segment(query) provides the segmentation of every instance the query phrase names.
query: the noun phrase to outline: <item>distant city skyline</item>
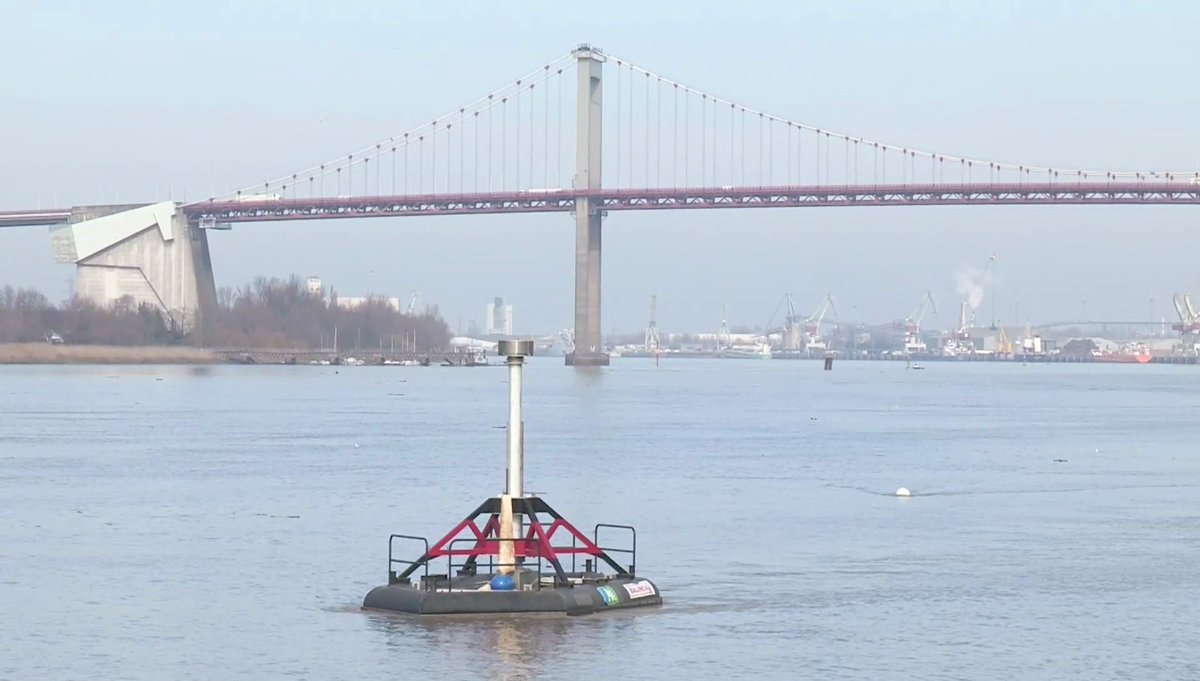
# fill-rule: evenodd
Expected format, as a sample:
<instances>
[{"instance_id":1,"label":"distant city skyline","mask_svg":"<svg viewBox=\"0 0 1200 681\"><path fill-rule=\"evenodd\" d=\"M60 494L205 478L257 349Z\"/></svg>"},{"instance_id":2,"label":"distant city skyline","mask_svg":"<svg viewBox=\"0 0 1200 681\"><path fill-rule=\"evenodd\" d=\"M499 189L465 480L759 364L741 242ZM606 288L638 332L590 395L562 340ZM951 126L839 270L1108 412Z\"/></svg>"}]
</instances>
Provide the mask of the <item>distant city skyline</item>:
<instances>
[{"instance_id":1,"label":"distant city skyline","mask_svg":"<svg viewBox=\"0 0 1200 681\"><path fill-rule=\"evenodd\" d=\"M7 162L0 167L0 209L206 196L341 154L440 114L585 40L628 56L681 80L790 117L864 136L976 156L1065 166L1200 169L1195 121L1200 120L1200 95L1177 78L1197 56L1190 27L1200 20L1200 7L1182 3L962 2L760 3L748 8L699 1L684 12L667 4L612 2L599 11L549 4L521 11L482 2L441 6L395 7L353 2L281 12L271 3L216 3L193 7L122 1L95 6L11 5L0 9L0 57L25 66L0 74L10 98L0 138ZM997 254L995 318L1011 325L1079 318L1172 319L1171 294L1200 290L1198 211L1192 208L935 207L610 214L605 223L603 329L633 332L645 326L650 295L658 295L660 329L715 330L725 305L732 325L764 325L786 290L806 315L831 292L844 319L902 320L930 290L940 309L926 324L952 327L962 272L981 269ZM481 316L480 304L499 290L521 303L521 330L548 332L572 325L574 228L564 215L390 219L241 226L210 238L218 286L243 284L255 276L321 273L345 292L420 290L453 327ZM0 284L34 286L56 300L68 294L71 269L53 264L45 229L0 230ZM45 51L47 36L71 49ZM378 88L379 69L389 73L390 88ZM978 313L991 322L991 296Z\"/></svg>"}]
</instances>

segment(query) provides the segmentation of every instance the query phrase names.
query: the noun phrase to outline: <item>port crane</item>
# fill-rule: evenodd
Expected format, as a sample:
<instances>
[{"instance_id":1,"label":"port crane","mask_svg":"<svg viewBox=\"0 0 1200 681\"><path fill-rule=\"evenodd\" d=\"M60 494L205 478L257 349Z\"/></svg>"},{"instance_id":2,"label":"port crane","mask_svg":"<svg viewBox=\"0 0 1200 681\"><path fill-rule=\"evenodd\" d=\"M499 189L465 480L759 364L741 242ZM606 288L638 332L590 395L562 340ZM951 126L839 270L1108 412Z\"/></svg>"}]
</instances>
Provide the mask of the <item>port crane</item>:
<instances>
[{"instance_id":1,"label":"port crane","mask_svg":"<svg viewBox=\"0 0 1200 681\"><path fill-rule=\"evenodd\" d=\"M1194 352L1200 350L1200 316L1193 305L1189 292L1181 297L1177 292L1173 296L1173 303L1180 320L1178 324L1172 324L1173 330L1179 331L1185 351Z\"/></svg>"},{"instance_id":2,"label":"port crane","mask_svg":"<svg viewBox=\"0 0 1200 681\"><path fill-rule=\"evenodd\" d=\"M652 294L650 302L650 315L648 324L645 331L644 346L646 352L651 353L659 353L661 346L656 318L657 314L657 296Z\"/></svg>"},{"instance_id":3,"label":"port crane","mask_svg":"<svg viewBox=\"0 0 1200 681\"><path fill-rule=\"evenodd\" d=\"M930 292L926 291L920 303L904 321L904 349L907 354L926 352L927 347L920 335L920 324L930 307L936 315L937 313L936 304Z\"/></svg>"},{"instance_id":4,"label":"port crane","mask_svg":"<svg viewBox=\"0 0 1200 681\"><path fill-rule=\"evenodd\" d=\"M827 294L821 304L813 314L803 321L805 350L811 354L825 352L828 348L828 343L820 334L820 326L828 311L832 309L835 315L838 314L831 295Z\"/></svg>"},{"instance_id":5,"label":"port crane","mask_svg":"<svg viewBox=\"0 0 1200 681\"><path fill-rule=\"evenodd\" d=\"M764 334L769 340L771 336L778 335L780 339L779 347L784 350L801 350L803 346L802 327L803 319L796 309L793 300L792 293L785 293L764 328ZM786 306L786 311L782 326L773 328L772 324L780 308Z\"/></svg>"}]
</instances>

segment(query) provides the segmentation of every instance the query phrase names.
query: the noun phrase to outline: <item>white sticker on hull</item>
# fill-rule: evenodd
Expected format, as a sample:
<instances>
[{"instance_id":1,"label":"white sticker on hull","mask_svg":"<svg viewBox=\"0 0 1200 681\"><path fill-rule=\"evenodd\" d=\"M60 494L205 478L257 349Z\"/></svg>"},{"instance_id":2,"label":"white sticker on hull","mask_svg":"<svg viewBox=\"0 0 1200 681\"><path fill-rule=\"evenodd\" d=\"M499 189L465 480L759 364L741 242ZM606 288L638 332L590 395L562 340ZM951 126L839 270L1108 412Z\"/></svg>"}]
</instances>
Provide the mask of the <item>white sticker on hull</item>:
<instances>
[{"instance_id":1,"label":"white sticker on hull","mask_svg":"<svg viewBox=\"0 0 1200 681\"><path fill-rule=\"evenodd\" d=\"M628 593L631 599L653 596L656 592L654 587L650 582L643 580L625 584L623 586Z\"/></svg>"}]
</instances>

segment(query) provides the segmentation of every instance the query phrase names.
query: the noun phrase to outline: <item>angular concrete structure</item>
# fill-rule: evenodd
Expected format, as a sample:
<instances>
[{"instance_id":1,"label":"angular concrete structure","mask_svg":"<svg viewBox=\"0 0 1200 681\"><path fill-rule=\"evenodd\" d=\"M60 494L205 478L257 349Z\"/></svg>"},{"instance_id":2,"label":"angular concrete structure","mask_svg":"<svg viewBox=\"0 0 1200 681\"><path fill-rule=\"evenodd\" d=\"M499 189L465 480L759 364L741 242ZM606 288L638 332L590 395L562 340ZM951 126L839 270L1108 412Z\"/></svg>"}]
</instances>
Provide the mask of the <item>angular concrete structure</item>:
<instances>
[{"instance_id":1,"label":"angular concrete structure","mask_svg":"<svg viewBox=\"0 0 1200 681\"><path fill-rule=\"evenodd\" d=\"M195 225L190 225L187 218L174 202L163 202L140 206L75 208L68 224L51 229L52 246L58 263L76 263L75 295L105 307L128 295L137 304L148 303L158 308L173 327L189 333L201 330L205 315L215 309L215 288L206 232Z\"/></svg>"}]
</instances>

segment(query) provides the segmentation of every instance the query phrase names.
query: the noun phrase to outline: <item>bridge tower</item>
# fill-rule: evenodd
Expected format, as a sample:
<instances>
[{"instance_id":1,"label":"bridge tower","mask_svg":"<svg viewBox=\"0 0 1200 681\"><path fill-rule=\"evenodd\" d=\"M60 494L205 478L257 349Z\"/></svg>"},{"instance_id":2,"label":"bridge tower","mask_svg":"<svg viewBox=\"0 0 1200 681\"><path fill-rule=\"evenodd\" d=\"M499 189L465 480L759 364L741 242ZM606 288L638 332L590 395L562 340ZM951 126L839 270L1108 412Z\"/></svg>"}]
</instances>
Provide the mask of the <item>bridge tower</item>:
<instances>
[{"instance_id":1,"label":"bridge tower","mask_svg":"<svg viewBox=\"0 0 1200 681\"><path fill-rule=\"evenodd\" d=\"M603 213L588 196L575 199L576 243L575 256L575 348L566 358L566 364L574 366L608 366L609 358L602 344L601 309L601 226ZM577 63L577 121L575 189L599 190L602 186L602 68L606 57L586 44L581 44L574 53Z\"/></svg>"}]
</instances>

